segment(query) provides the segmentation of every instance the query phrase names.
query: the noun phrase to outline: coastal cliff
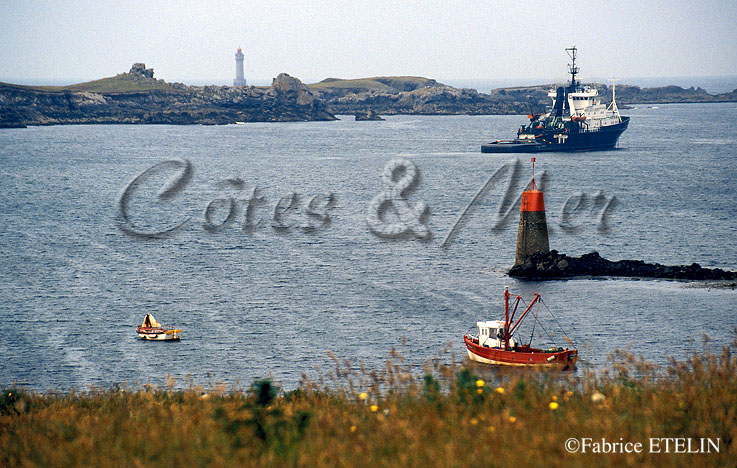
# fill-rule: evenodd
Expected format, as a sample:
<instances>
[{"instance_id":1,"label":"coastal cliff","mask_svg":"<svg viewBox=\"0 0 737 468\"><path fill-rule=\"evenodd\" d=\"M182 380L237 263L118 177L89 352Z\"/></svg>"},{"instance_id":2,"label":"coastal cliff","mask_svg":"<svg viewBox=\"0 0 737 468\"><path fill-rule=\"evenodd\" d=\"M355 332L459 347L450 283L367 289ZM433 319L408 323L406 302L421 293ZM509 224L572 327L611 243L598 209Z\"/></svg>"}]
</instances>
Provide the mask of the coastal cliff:
<instances>
[{"instance_id":1,"label":"coastal cliff","mask_svg":"<svg viewBox=\"0 0 737 468\"><path fill-rule=\"evenodd\" d=\"M257 122L335 120L334 115L327 111L322 100L318 98L298 79L283 73L275 78L270 87L187 86L180 83L168 83L154 78L153 70L142 64L134 64L129 72L112 77L65 87L33 87L0 83L0 127L24 127L30 125L83 124L224 124L239 122Z\"/></svg>"},{"instance_id":2,"label":"coastal cliff","mask_svg":"<svg viewBox=\"0 0 737 468\"><path fill-rule=\"evenodd\" d=\"M354 114L371 110L384 115L401 114L452 115L457 114L480 115L511 114L524 114L544 111L551 103L548 93L553 85L500 88L492 90L489 94L481 93L473 89L452 87L427 78L417 77L377 77L348 80L331 78L309 85L310 89L323 100L330 111L336 114ZM713 95L700 88L682 88L675 85L657 88L641 88L636 86L618 85L616 90L619 107L635 104L669 103L737 102L737 90L727 93ZM593 84L604 102L608 102L612 91L607 85Z\"/></svg>"},{"instance_id":3,"label":"coastal cliff","mask_svg":"<svg viewBox=\"0 0 737 468\"><path fill-rule=\"evenodd\" d=\"M381 114L392 115L401 114L446 115L468 114L477 115L512 114L527 112L528 107L526 99L521 102L516 102L512 99L501 99L493 95L480 93L473 89L452 87L427 78L417 77L377 77L353 80L328 79L308 86L319 97L324 100L328 109L335 114L353 114L371 111Z\"/></svg>"}]
</instances>

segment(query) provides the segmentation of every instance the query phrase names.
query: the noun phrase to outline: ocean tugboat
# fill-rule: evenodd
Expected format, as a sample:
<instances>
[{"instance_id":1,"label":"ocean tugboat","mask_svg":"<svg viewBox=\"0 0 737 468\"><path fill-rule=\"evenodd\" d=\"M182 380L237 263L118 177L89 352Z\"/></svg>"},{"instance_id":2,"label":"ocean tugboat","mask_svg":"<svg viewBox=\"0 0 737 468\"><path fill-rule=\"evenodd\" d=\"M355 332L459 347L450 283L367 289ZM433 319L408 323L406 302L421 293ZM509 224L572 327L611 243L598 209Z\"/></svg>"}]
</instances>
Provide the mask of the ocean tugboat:
<instances>
[{"instance_id":1,"label":"ocean tugboat","mask_svg":"<svg viewBox=\"0 0 737 468\"><path fill-rule=\"evenodd\" d=\"M166 341L180 340L181 336L182 330L178 329L165 328L156 320L152 314L146 314L146 315L142 323L136 330L139 338L143 340Z\"/></svg>"},{"instance_id":2,"label":"ocean tugboat","mask_svg":"<svg viewBox=\"0 0 737 468\"><path fill-rule=\"evenodd\" d=\"M586 151L611 149L615 147L619 137L628 126L629 117L621 117L616 104L614 85L612 89L612 100L608 107L599 100L597 88L582 86L576 77L579 70L575 63L577 50L574 46L566 49L573 63L569 64L571 80L568 86L551 90L548 95L553 101L552 111L546 113L536 114L528 114L529 124L521 126L517 133L517 138L510 140L498 140L481 146L481 153L518 153Z\"/></svg>"},{"instance_id":3,"label":"ocean tugboat","mask_svg":"<svg viewBox=\"0 0 737 468\"><path fill-rule=\"evenodd\" d=\"M509 300L510 294L505 286L504 298L505 306L505 313L504 320L483 321L477 322L478 336L475 336L469 332L464 335L464 340L468 355L471 360L482 363L496 365L536 367L558 367L563 370L574 369L577 358L577 350L560 347L545 349L532 348L529 344L520 344L514 337L517 327L528 314L535 304L542 300L538 293L513 325L514 316L522 298L517 295L512 312L510 316Z\"/></svg>"}]
</instances>

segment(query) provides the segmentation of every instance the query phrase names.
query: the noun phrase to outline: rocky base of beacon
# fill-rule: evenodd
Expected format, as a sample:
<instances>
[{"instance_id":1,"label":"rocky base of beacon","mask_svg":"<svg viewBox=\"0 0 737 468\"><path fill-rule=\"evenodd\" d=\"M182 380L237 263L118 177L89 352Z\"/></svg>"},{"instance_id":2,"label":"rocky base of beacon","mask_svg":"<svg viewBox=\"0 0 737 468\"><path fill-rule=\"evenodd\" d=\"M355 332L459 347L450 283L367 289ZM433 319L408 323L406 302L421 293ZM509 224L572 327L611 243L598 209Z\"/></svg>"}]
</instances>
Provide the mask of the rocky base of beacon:
<instances>
[{"instance_id":1,"label":"rocky base of beacon","mask_svg":"<svg viewBox=\"0 0 737 468\"><path fill-rule=\"evenodd\" d=\"M647 263L641 260L629 260L611 261L601 257L598 252L593 252L577 257L570 257L553 250L547 253L536 253L531 255L521 264L516 265L507 273L513 277L538 280L559 279L577 277L599 277L603 276L620 277L673 279L684 280L723 280L732 281L737 280L737 272L723 270L718 268L713 269L701 267L697 262L690 265L668 266L655 263Z\"/></svg>"}]
</instances>

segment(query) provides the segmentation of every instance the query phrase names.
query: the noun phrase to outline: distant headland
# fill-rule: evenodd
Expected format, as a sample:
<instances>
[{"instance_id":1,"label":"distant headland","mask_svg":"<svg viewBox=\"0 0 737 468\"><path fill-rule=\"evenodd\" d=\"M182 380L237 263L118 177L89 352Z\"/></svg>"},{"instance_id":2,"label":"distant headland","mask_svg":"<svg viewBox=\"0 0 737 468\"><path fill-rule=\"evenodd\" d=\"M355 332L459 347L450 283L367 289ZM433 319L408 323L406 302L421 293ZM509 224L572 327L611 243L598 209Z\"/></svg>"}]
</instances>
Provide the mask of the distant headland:
<instances>
[{"instance_id":1,"label":"distant headland","mask_svg":"<svg viewBox=\"0 0 737 468\"><path fill-rule=\"evenodd\" d=\"M128 72L97 80L68 86L29 86L0 83L0 128L64 124L200 124L211 125L241 122L326 121L336 119L335 114L366 114L475 115L524 114L542 110L550 101L547 94L552 85L500 88L486 94L467 88L455 88L428 78L406 76L357 79L326 79L318 83L306 85L296 78L283 73L274 78L271 86L189 86L154 78L154 70L136 62ZM631 104L737 102L737 89L727 93L713 95L700 88L671 86L652 88L618 85L617 99L621 106ZM612 95L606 85L595 84L602 96Z\"/></svg>"},{"instance_id":2,"label":"distant headland","mask_svg":"<svg viewBox=\"0 0 737 468\"><path fill-rule=\"evenodd\" d=\"M329 78L315 84L308 85L317 97L324 100L327 108L335 114L353 114L370 110L385 115L400 114L453 115L461 114L478 115L523 114L543 111L551 102L548 94L553 84L533 86L500 88L492 90L489 94L480 93L473 89L447 86L432 79L417 77L377 77L373 78L346 80ZM615 91L620 108L629 104L732 102L737 102L737 89L727 93L713 95L700 88L682 88L674 85L656 88L641 88L636 86L618 85ZM605 100L611 98L611 91L607 85L593 84Z\"/></svg>"},{"instance_id":3,"label":"distant headland","mask_svg":"<svg viewBox=\"0 0 737 468\"><path fill-rule=\"evenodd\" d=\"M136 62L128 72L111 77L74 85L61 87L27 86L0 83L0 127L24 127L30 125L80 124L200 124L211 125L241 122L262 122L336 120L335 116L325 109L324 101L318 98L298 79L283 73L277 76L269 87L237 86L189 86L179 83L170 83L154 78L154 70Z\"/></svg>"}]
</instances>

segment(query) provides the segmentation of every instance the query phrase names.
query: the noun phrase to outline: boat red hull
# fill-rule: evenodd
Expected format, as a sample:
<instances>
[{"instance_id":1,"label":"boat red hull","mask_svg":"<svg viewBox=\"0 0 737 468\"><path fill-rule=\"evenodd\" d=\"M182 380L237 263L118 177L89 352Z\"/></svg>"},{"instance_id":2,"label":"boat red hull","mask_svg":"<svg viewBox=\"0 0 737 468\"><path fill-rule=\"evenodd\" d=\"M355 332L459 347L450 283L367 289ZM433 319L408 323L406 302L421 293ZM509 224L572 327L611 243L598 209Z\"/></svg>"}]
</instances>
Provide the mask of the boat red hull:
<instances>
[{"instance_id":1,"label":"boat red hull","mask_svg":"<svg viewBox=\"0 0 737 468\"><path fill-rule=\"evenodd\" d=\"M562 369L574 369L577 358L577 350L562 349L558 348L554 350L545 350L533 348L526 346L519 347L508 350L478 346L478 341L465 335L464 340L467 350L469 358L474 361L494 365L520 366L533 367L559 367Z\"/></svg>"}]
</instances>

